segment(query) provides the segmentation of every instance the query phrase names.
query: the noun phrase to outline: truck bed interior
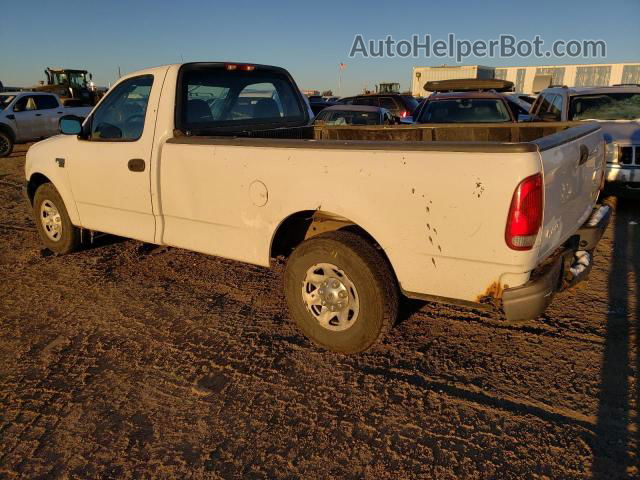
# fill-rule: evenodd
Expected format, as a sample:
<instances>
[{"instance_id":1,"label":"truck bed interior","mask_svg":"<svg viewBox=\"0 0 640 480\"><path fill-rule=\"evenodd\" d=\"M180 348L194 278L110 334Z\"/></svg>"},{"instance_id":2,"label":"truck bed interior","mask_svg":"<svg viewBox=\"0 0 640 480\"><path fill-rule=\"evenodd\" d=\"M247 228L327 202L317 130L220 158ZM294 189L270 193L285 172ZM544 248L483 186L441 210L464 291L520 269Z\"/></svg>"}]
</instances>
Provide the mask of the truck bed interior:
<instances>
[{"instance_id":1,"label":"truck bed interior","mask_svg":"<svg viewBox=\"0 0 640 480\"><path fill-rule=\"evenodd\" d=\"M302 127L247 131L231 136L184 136L179 130L169 143L261 146L287 148L328 148L387 149L412 150L498 151L542 151L584 136L600 128L597 123L573 122L528 122L517 124L426 124L402 126L324 126Z\"/></svg>"}]
</instances>

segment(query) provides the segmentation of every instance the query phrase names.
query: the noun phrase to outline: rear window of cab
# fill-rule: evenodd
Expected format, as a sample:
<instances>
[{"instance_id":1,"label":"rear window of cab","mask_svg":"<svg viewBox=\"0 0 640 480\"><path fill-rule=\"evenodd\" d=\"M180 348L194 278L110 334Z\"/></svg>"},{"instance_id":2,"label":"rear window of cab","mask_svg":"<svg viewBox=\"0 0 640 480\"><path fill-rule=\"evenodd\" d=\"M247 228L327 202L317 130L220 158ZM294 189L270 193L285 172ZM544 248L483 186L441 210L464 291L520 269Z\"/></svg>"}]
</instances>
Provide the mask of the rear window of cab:
<instances>
[{"instance_id":1,"label":"rear window of cab","mask_svg":"<svg viewBox=\"0 0 640 480\"><path fill-rule=\"evenodd\" d=\"M179 78L176 118L178 129L190 131L194 134L206 134L208 130L217 129L243 130L251 127L263 125L270 128L301 126L308 122L308 115L303 106L292 79L285 73L275 69L244 65L245 69L218 64L202 65L183 65Z\"/></svg>"}]
</instances>

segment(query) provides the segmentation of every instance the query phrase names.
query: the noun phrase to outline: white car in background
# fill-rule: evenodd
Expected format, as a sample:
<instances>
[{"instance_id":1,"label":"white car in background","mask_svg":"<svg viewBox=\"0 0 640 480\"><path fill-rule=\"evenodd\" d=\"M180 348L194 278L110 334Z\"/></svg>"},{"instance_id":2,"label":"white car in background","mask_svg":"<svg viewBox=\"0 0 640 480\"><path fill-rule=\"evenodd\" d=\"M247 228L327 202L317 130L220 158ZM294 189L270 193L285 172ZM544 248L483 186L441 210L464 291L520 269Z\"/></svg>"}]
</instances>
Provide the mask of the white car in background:
<instances>
[{"instance_id":1,"label":"white car in background","mask_svg":"<svg viewBox=\"0 0 640 480\"><path fill-rule=\"evenodd\" d=\"M1 92L0 97L0 158L11 154L14 144L38 140L59 134L59 119L65 115L75 115L82 118L86 117L93 107L63 107L57 95L49 93L31 92Z\"/></svg>"}]
</instances>

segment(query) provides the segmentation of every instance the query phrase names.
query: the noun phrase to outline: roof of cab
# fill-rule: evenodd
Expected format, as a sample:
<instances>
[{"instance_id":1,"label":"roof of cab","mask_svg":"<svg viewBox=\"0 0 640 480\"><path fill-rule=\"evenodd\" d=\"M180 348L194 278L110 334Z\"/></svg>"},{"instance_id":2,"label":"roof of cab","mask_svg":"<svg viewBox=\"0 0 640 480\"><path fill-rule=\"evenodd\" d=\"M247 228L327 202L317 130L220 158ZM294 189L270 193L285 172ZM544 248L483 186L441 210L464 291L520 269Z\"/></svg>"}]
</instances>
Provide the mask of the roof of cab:
<instances>
[{"instance_id":1,"label":"roof of cab","mask_svg":"<svg viewBox=\"0 0 640 480\"><path fill-rule=\"evenodd\" d=\"M619 85L599 87L565 87L567 86L551 87L543 90L541 93L561 93L566 92L569 96L578 95L603 94L610 93L640 93L640 85L628 84L630 85Z\"/></svg>"},{"instance_id":2,"label":"roof of cab","mask_svg":"<svg viewBox=\"0 0 640 480\"><path fill-rule=\"evenodd\" d=\"M429 100L459 99L499 99L504 98L504 94L498 92L488 91L468 91L464 92L450 92L434 93L427 99Z\"/></svg>"},{"instance_id":3,"label":"roof of cab","mask_svg":"<svg viewBox=\"0 0 640 480\"><path fill-rule=\"evenodd\" d=\"M372 112L377 112L381 110L387 110L380 107L365 105L340 105L336 105L325 108L323 111L349 111Z\"/></svg>"}]
</instances>

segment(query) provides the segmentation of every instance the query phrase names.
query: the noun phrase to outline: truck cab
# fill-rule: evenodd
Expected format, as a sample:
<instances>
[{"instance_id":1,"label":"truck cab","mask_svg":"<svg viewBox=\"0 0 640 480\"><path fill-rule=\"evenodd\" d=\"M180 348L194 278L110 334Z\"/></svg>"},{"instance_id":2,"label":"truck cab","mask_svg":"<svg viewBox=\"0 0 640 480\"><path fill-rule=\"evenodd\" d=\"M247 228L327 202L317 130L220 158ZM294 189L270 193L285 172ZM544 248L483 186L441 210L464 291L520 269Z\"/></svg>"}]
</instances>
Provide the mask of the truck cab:
<instances>
[{"instance_id":1,"label":"truck cab","mask_svg":"<svg viewBox=\"0 0 640 480\"><path fill-rule=\"evenodd\" d=\"M534 120L555 122L562 121L573 121L596 122L601 126L606 144L607 171L606 176L607 188L615 193L631 193L640 192L640 85L632 84L607 87L572 88L564 86L548 88L542 91L532 107L531 114Z\"/></svg>"}]
</instances>

